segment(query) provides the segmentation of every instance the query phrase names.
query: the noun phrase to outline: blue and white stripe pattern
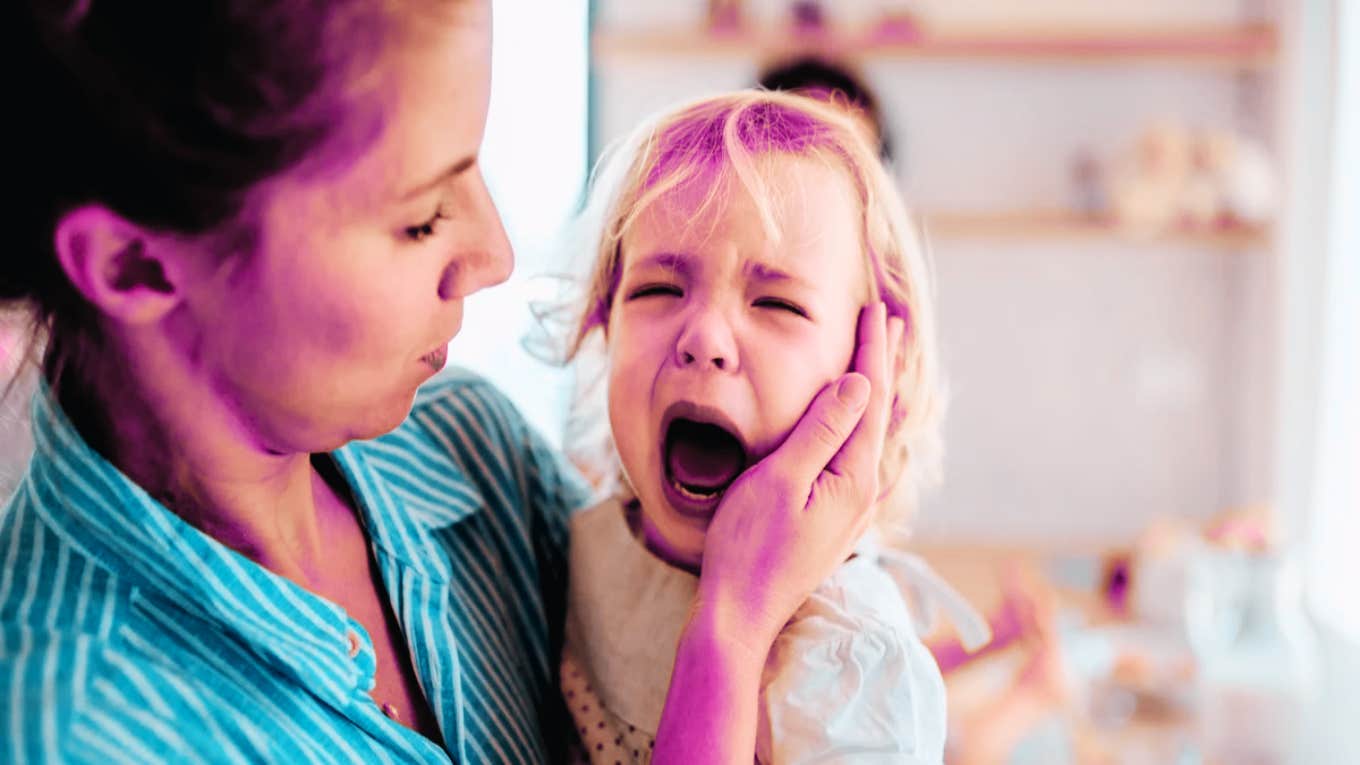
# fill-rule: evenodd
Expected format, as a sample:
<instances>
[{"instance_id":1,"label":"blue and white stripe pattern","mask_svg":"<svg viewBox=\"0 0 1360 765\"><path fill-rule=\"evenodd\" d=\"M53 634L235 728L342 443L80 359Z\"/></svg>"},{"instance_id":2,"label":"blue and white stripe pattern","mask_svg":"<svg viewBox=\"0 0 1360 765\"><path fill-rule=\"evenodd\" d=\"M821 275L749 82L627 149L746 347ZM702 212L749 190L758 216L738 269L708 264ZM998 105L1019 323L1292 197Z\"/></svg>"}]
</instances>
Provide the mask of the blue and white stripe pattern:
<instances>
[{"instance_id":1,"label":"blue and white stripe pattern","mask_svg":"<svg viewBox=\"0 0 1360 765\"><path fill-rule=\"evenodd\" d=\"M535 763L557 759L566 725L555 684L564 603L568 514L588 501L588 489L491 385L466 373L450 372L422 390L406 423L380 440L351 443L331 454L358 503L391 601L407 637L421 684L442 728L445 748L386 718L368 695L376 662L367 633L344 611L209 538L155 501L84 443L44 389L33 399L35 450L28 472L0 520L0 763L216 762ZM350 658L351 631L359 636L360 652Z\"/></svg>"}]
</instances>

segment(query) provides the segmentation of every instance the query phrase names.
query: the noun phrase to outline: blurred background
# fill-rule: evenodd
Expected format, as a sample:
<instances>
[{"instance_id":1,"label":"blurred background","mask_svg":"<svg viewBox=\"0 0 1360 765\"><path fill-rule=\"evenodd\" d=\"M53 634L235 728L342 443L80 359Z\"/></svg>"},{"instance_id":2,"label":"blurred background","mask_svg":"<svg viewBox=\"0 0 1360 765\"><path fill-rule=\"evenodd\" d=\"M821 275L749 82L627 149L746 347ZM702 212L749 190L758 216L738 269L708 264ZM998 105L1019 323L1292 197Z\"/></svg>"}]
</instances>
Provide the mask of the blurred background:
<instances>
[{"instance_id":1,"label":"blurred background","mask_svg":"<svg viewBox=\"0 0 1360 765\"><path fill-rule=\"evenodd\" d=\"M550 440L561 445L572 375L541 363L522 341L536 325L531 306L558 294L555 277L573 270L567 230L598 152L650 114L678 101L754 84L789 62L808 61L857 83L874 102L891 169L927 235L936 274L942 346L951 391L945 480L917 521L920 552L991 619L995 640L977 656L957 652L948 623L931 635L950 685L955 763L1360 763L1360 317L1360 8L1346 0L1145 0L1138 2L959 0L497 0L493 100L483 162L519 257L511 282L472 298L451 358L497 381ZM25 395L5 398L0 492L8 491L23 470ZM0 367L17 362L0 332Z\"/></svg>"}]
</instances>

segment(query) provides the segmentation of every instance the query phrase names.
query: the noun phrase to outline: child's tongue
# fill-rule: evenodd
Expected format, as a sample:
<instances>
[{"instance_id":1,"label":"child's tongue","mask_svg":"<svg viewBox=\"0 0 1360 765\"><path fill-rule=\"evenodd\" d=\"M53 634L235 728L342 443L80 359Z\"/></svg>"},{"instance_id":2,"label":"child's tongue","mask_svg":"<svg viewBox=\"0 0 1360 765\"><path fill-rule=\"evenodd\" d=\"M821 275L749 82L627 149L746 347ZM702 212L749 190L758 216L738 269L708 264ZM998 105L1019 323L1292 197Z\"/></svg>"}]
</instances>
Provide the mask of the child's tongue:
<instances>
[{"instance_id":1,"label":"child's tongue","mask_svg":"<svg viewBox=\"0 0 1360 765\"><path fill-rule=\"evenodd\" d=\"M740 445L732 438L699 439L682 437L673 439L668 450L668 467L673 478L688 487L714 490L724 487L734 479L742 469L745 458Z\"/></svg>"}]
</instances>

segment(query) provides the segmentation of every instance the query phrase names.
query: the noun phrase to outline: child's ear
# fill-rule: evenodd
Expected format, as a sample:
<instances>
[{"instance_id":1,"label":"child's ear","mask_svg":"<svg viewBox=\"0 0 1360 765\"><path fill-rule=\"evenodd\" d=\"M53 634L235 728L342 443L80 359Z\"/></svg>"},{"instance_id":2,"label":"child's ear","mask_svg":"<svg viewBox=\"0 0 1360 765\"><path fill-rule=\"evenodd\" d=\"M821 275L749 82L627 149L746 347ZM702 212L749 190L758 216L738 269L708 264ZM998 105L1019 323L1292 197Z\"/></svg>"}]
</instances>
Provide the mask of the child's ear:
<instances>
[{"instance_id":1,"label":"child's ear","mask_svg":"<svg viewBox=\"0 0 1360 765\"><path fill-rule=\"evenodd\" d=\"M182 297L176 278L182 248L176 247L100 205L85 205L65 214L56 225L54 247L64 272L79 292L103 314L119 322L130 324L150 324L163 317L179 303Z\"/></svg>"}]
</instances>

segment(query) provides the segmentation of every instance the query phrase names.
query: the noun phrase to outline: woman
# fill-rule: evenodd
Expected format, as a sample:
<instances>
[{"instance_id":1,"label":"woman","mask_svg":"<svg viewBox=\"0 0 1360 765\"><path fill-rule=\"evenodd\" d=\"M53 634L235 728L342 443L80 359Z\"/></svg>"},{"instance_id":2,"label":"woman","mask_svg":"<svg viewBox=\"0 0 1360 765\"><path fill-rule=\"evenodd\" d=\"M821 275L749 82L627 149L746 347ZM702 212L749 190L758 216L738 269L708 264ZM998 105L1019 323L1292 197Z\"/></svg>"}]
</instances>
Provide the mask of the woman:
<instances>
[{"instance_id":1,"label":"woman","mask_svg":"<svg viewBox=\"0 0 1360 765\"><path fill-rule=\"evenodd\" d=\"M0 299L28 309L45 338L42 388L33 402L35 458L0 522L0 712L6 758L17 761L542 762L561 754L564 732L552 682L561 626L566 514L586 500L582 485L489 384L458 374L416 390L442 367L467 295L507 278L513 258L477 165L489 90L490 10L485 0L228 0L126 4L91 0L32 0L6 22L21 33L24 78L11 98L30 109L22 144L41 162L19 179L22 201L10 220L22 233L0 258ZM868 519L884 419L884 327L867 327L860 371L823 391L783 447L733 485L714 521L734 543L708 551L699 597L680 647L655 755L660 762L752 761L758 673L777 629L846 552Z\"/></svg>"}]
</instances>

